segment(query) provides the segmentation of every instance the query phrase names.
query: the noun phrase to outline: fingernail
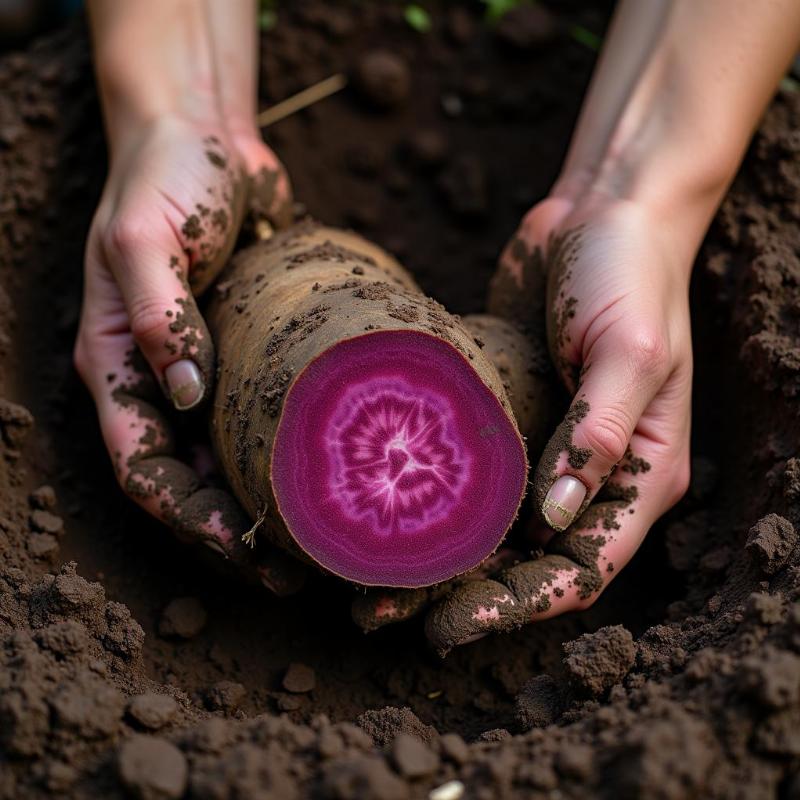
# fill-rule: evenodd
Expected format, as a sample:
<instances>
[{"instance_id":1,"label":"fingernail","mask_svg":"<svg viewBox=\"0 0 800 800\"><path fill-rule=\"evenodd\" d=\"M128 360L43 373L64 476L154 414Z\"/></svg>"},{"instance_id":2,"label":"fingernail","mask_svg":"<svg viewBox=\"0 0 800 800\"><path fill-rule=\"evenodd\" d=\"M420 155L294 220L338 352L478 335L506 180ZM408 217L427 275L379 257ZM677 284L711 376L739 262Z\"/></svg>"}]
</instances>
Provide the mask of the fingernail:
<instances>
[{"instance_id":1,"label":"fingernail","mask_svg":"<svg viewBox=\"0 0 800 800\"><path fill-rule=\"evenodd\" d=\"M187 410L195 406L202 400L205 388L203 379L199 369L193 361L186 359L170 364L164 371L165 380L173 403L177 410Z\"/></svg>"},{"instance_id":2,"label":"fingernail","mask_svg":"<svg viewBox=\"0 0 800 800\"><path fill-rule=\"evenodd\" d=\"M218 541L210 539L205 539L204 543L209 549L223 556L227 555L223 547Z\"/></svg>"},{"instance_id":3,"label":"fingernail","mask_svg":"<svg viewBox=\"0 0 800 800\"><path fill-rule=\"evenodd\" d=\"M578 479L568 474L557 479L551 487L546 496L542 506L542 513L546 522L556 531L564 531L573 521L585 498L587 490L585 485Z\"/></svg>"},{"instance_id":4,"label":"fingernail","mask_svg":"<svg viewBox=\"0 0 800 800\"><path fill-rule=\"evenodd\" d=\"M466 637L457 644L460 646L468 644L481 640L489 635L489 634L485 632L479 632Z\"/></svg>"}]
</instances>

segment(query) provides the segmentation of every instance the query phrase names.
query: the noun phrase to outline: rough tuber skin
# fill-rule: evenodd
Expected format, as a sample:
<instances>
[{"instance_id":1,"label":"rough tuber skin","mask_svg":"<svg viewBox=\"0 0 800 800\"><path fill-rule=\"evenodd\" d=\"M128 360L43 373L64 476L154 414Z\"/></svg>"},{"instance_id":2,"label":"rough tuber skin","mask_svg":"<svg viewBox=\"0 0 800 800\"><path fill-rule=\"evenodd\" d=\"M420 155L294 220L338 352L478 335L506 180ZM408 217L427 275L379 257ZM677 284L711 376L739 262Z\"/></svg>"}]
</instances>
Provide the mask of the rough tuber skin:
<instances>
[{"instance_id":1,"label":"rough tuber skin","mask_svg":"<svg viewBox=\"0 0 800 800\"><path fill-rule=\"evenodd\" d=\"M415 588L441 583L476 567L496 550L515 518L526 486L526 454L506 386L524 423L534 427L536 398L528 368L515 368L523 359L510 358L502 379L482 348L506 356L526 348L524 340L509 326L501 327L495 339L490 318L476 318L465 326L420 292L410 275L388 254L355 234L305 223L239 253L223 276L208 316L220 363L211 431L220 462L238 499L269 539L329 572L361 585Z\"/></svg>"},{"instance_id":2,"label":"rough tuber skin","mask_svg":"<svg viewBox=\"0 0 800 800\"><path fill-rule=\"evenodd\" d=\"M462 323L473 335L500 376L509 399L519 428L527 442L529 451L538 452L544 444L544 433L550 429L549 420L554 403L550 359L542 337L535 336L510 321L491 314L474 314L463 317Z\"/></svg>"}]
</instances>

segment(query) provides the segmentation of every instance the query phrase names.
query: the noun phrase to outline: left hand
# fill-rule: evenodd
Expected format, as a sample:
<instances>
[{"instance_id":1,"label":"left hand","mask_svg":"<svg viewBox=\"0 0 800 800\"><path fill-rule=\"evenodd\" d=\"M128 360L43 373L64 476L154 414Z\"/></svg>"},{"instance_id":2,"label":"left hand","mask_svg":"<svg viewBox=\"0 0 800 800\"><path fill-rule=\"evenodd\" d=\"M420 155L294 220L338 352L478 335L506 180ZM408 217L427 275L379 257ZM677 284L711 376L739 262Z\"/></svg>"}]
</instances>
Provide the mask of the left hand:
<instances>
[{"instance_id":1,"label":"left hand","mask_svg":"<svg viewBox=\"0 0 800 800\"><path fill-rule=\"evenodd\" d=\"M254 129L249 136L232 137L222 122L202 124L176 115L164 115L134 133L129 125L125 144L116 148L108 180L87 241L83 306L74 362L96 403L102 433L122 489L146 511L169 526L183 541L202 543L236 563L243 572L281 595L300 583L301 566L283 553L262 550L256 558L240 537L252 524L229 493L206 485L194 467L175 458L176 442L172 426L163 411L165 393L179 412L210 398L215 367L214 345L195 299L215 278L231 254L246 208L275 225L285 224L291 217L291 192L285 170Z\"/></svg>"}]
</instances>

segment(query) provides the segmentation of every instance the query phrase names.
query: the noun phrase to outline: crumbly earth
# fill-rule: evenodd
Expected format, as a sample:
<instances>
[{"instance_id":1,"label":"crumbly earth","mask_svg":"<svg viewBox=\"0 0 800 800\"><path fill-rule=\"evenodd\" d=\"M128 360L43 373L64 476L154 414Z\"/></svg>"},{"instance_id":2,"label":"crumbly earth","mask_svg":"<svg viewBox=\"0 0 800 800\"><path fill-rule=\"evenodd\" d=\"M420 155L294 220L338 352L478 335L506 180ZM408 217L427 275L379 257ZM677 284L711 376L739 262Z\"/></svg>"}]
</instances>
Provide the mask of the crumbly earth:
<instances>
[{"instance_id":1,"label":"crumbly earth","mask_svg":"<svg viewBox=\"0 0 800 800\"><path fill-rule=\"evenodd\" d=\"M84 27L79 21L0 64L0 797L421 798L450 780L462 781L466 798L797 798L800 794L800 413L800 95L783 92L775 99L702 249L693 287L696 370L694 476L689 496L654 529L641 552L591 610L458 649L442 662L426 649L419 621L363 636L349 619L351 588L331 579L315 578L300 596L278 600L232 581L133 508L117 491L88 397L70 368L70 350L79 311L82 246L104 175L102 136ZM352 223L402 257L425 288L456 313L479 312L494 259L526 207L545 192L564 149L595 55L568 35L573 23L601 33L609 10L578 1L558 4L546 37L492 33L472 6L431 4L435 29L423 36L402 22L402 4L298 2L264 41L264 104L351 64L369 48L389 49L413 65L411 91L401 104L382 112L347 92L268 131L311 214L332 224ZM186 448L205 435L200 417L179 427ZM434 131L424 140L448 146L410 149L418 128Z\"/></svg>"}]
</instances>

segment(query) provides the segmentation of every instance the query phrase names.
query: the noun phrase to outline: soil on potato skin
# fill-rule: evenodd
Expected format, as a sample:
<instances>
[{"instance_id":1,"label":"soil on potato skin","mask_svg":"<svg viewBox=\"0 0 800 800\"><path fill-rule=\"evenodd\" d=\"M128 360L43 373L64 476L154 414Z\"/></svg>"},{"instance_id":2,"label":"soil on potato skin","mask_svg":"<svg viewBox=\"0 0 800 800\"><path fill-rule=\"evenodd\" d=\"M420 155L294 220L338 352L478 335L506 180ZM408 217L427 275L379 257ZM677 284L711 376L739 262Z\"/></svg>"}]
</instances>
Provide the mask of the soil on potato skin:
<instances>
[{"instance_id":1,"label":"soil on potato skin","mask_svg":"<svg viewBox=\"0 0 800 800\"><path fill-rule=\"evenodd\" d=\"M800 798L800 561L795 526L800 524L800 321L800 95L780 94L771 107L698 259L693 290L696 359L694 477L687 499L653 530L640 553L590 610L459 649L442 662L427 649L419 621L365 636L349 621L350 587L319 577L298 597L280 600L239 586L134 508L117 490L88 396L71 368L71 348L79 315L82 248L105 173L104 148L85 29L77 23L20 53L0 58L0 736L0 797L417 798L452 778L465 783L464 797ZM402 4L333 4L296 2L261 43L264 105L352 64L376 46L399 54L411 68L409 96L391 109L348 91L270 129L267 137L287 164L299 199L324 222L357 227L400 257L426 289L455 313L479 311L494 260L526 209L546 192L562 158L595 55L567 35L571 24L602 32L610 9L581 2L557 3L557 16L491 32L471 5L436 6L433 32L417 34L402 21Z\"/></svg>"}]
</instances>

